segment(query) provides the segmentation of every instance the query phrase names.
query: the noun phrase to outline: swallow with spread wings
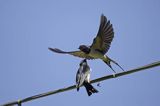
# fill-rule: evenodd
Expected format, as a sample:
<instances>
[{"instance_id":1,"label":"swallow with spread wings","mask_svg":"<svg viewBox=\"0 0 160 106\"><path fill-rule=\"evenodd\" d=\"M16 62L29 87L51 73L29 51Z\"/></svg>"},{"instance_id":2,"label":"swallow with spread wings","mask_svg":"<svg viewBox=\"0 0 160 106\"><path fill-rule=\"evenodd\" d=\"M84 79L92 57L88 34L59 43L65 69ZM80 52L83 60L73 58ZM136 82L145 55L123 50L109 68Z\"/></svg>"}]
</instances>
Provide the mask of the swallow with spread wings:
<instances>
[{"instance_id":1,"label":"swallow with spread wings","mask_svg":"<svg viewBox=\"0 0 160 106\"><path fill-rule=\"evenodd\" d=\"M106 15L105 17L102 13L101 17L99 29L97 35L94 39L92 44L90 46L82 45L79 46L79 51L72 51L68 52L61 50L57 48L49 48L49 50L50 50L57 53L73 55L74 56L87 59L100 59L104 62L116 73L114 69L112 68L111 63L112 62L118 66L124 71L122 67L115 61L110 58L106 55L105 55L108 51L110 47L112 41L114 37L114 31L112 25L108 19L107 21Z\"/></svg>"}]
</instances>

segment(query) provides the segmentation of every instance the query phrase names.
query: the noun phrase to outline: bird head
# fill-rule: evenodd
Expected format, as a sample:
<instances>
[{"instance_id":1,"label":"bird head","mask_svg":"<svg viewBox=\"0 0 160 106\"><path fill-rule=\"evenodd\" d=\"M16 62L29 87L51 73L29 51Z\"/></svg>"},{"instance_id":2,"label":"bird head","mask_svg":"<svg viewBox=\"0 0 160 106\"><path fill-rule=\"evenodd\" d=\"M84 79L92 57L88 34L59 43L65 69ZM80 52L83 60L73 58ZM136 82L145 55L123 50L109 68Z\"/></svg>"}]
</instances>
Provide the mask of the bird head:
<instances>
[{"instance_id":1,"label":"bird head","mask_svg":"<svg viewBox=\"0 0 160 106\"><path fill-rule=\"evenodd\" d=\"M80 62L80 66L85 65L87 65L87 60L85 59Z\"/></svg>"},{"instance_id":2,"label":"bird head","mask_svg":"<svg viewBox=\"0 0 160 106\"><path fill-rule=\"evenodd\" d=\"M80 45L78 49L79 49L85 53L88 54L90 52L90 48L88 46L84 45Z\"/></svg>"}]
</instances>

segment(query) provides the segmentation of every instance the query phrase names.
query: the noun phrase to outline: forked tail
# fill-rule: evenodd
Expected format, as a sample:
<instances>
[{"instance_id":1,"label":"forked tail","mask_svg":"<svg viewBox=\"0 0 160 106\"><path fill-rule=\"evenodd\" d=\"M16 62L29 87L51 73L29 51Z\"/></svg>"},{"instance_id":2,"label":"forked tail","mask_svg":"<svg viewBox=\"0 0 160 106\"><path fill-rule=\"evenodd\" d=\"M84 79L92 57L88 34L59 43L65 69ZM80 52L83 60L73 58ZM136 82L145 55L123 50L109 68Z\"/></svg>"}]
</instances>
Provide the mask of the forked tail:
<instances>
[{"instance_id":1,"label":"forked tail","mask_svg":"<svg viewBox=\"0 0 160 106\"><path fill-rule=\"evenodd\" d=\"M115 74L117 72L112 68L111 63L112 62L115 64L124 71L124 69L115 61L107 57L105 60L103 60L112 70Z\"/></svg>"},{"instance_id":2,"label":"forked tail","mask_svg":"<svg viewBox=\"0 0 160 106\"><path fill-rule=\"evenodd\" d=\"M82 83L84 84L84 86L86 89L88 96L92 95L92 93L98 93L98 89L97 91L90 83L86 82Z\"/></svg>"}]
</instances>

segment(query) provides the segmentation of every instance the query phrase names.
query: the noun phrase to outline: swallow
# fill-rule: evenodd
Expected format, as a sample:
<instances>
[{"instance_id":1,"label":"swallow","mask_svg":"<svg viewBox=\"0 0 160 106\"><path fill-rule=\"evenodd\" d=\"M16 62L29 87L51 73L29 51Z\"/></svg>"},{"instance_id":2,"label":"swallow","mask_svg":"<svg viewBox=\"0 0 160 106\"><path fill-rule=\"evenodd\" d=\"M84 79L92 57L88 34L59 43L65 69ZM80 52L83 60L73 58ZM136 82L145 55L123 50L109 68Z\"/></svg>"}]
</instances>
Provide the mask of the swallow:
<instances>
[{"instance_id":1,"label":"swallow","mask_svg":"<svg viewBox=\"0 0 160 106\"><path fill-rule=\"evenodd\" d=\"M80 86L84 85L84 86L86 89L88 96L91 96L93 92L94 93L98 93L98 89L97 91L90 83L90 68L88 64L87 65L87 61L85 58L84 61L83 59L79 65L79 68L76 75L76 87L78 92L80 87Z\"/></svg>"},{"instance_id":2,"label":"swallow","mask_svg":"<svg viewBox=\"0 0 160 106\"><path fill-rule=\"evenodd\" d=\"M118 66L124 71L124 69L115 61L110 58L106 55L105 55L108 51L110 47L112 41L114 37L114 31L112 25L108 19L107 21L106 15L105 17L102 13L101 17L99 29L97 35L93 40L93 42L90 46L84 45L80 45L78 49L80 50L78 51L79 50L75 51L72 51L68 52L61 50L57 48L47 48L50 50L57 53L66 54L72 55L77 57L89 59L100 59L105 63L116 73L112 67L111 64L111 62L117 65Z\"/></svg>"}]
</instances>

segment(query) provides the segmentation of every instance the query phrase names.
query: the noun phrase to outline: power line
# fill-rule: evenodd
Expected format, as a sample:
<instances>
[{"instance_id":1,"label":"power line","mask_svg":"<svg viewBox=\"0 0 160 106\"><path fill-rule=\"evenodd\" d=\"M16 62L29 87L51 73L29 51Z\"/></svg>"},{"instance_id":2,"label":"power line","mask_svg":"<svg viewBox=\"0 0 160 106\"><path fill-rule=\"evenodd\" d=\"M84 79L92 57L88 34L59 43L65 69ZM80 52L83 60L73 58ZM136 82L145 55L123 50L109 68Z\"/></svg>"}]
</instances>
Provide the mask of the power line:
<instances>
[{"instance_id":1,"label":"power line","mask_svg":"<svg viewBox=\"0 0 160 106\"><path fill-rule=\"evenodd\" d=\"M72 85L72 86L67 87L56 90L51 91L44 93L43 93L36 95L32 96L22 99L16 100L18 101L9 102L5 104L1 105L0 106L11 106L16 105L21 106L22 104L23 103L31 101L35 99L41 98L44 97L55 94L64 92L70 90L75 89L76 87L76 85ZM136 72L145 70L151 68L155 67L160 66L160 61L156 61L158 62L153 62L153 63L143 66L130 70L119 73L113 74L114 75L109 75L95 79L90 82L93 83L94 83L106 80L113 78L116 78L121 76L130 74Z\"/></svg>"}]
</instances>

